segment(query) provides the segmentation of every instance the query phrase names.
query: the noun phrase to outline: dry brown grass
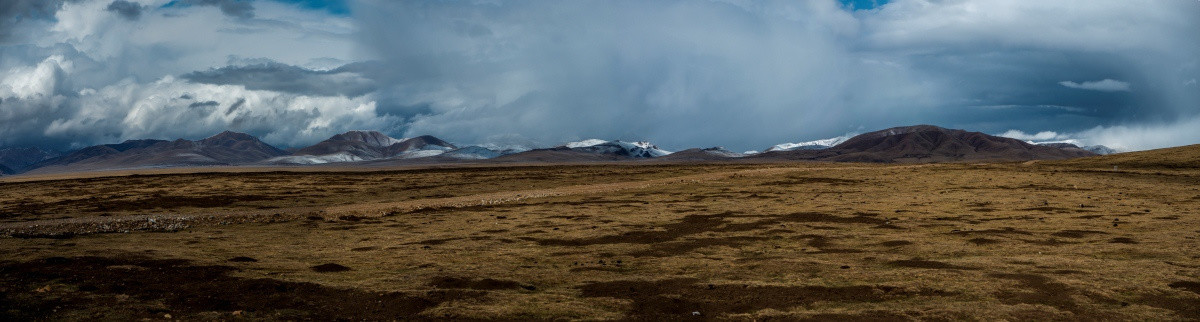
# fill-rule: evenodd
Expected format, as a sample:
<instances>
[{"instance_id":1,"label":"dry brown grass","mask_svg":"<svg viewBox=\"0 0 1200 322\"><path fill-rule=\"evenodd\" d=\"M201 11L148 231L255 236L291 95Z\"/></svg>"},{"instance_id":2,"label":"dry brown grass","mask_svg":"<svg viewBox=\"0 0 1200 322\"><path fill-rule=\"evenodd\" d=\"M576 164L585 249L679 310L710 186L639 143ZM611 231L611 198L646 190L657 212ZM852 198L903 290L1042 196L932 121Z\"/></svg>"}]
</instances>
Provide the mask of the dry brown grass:
<instances>
[{"instance_id":1,"label":"dry brown grass","mask_svg":"<svg viewBox=\"0 0 1200 322\"><path fill-rule=\"evenodd\" d=\"M327 318L675 319L694 318L847 320L948 319L1022 320L1071 319L1172 320L1200 319L1200 171L1140 169L1109 170L1063 163L900 165L802 164L755 165L631 165L512 167L368 172L177 174L0 184L0 213L5 213L3 229L23 229L25 238L0 238L0 305L6 318L113 319L171 316L192 319L256 318L274 319ZM38 228L53 232L64 221L96 226L151 214L214 214L235 218L244 214L281 214L268 222L188 222L184 229L36 239Z\"/></svg>"}]
</instances>

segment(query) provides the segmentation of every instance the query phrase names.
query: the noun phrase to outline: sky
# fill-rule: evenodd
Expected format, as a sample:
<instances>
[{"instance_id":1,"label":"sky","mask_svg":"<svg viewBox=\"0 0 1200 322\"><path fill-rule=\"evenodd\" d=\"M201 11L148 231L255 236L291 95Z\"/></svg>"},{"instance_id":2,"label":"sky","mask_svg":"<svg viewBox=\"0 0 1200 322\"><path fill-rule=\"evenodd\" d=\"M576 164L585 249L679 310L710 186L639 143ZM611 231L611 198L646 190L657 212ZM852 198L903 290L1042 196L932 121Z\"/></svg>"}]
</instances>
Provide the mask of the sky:
<instances>
[{"instance_id":1,"label":"sky","mask_svg":"<svg viewBox=\"0 0 1200 322\"><path fill-rule=\"evenodd\" d=\"M870 0L752 1L748 0L412 1L366 0L6 0L0 3L0 147L36 147L65 150L132 139L199 139L227 130L251 133L278 147L303 147L348 130L377 130L399 138L429 134L460 144L548 146L588 138L650 141L669 150L718 146L740 151L908 125L929 124L1037 141L1071 140L1083 145L1104 145L1122 150L1140 150L1200 143L1200 0L1059 0Z\"/></svg>"}]
</instances>

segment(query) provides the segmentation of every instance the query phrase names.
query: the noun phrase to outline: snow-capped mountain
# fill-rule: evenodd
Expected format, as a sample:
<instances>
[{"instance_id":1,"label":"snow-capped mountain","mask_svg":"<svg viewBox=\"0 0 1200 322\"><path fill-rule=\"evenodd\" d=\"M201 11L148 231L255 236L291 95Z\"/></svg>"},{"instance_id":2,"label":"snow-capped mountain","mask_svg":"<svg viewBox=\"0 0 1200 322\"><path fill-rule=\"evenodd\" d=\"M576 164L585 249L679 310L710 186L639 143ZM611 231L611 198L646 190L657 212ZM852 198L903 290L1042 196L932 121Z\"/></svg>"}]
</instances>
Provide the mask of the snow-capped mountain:
<instances>
[{"instance_id":1,"label":"snow-capped mountain","mask_svg":"<svg viewBox=\"0 0 1200 322\"><path fill-rule=\"evenodd\" d=\"M1106 155L1120 152L1116 150L1103 145L1083 145L1080 141L1072 139L1068 139L1066 140L1037 142L1033 141L1025 141L1028 143L1036 145L1047 146L1062 148L1069 148L1073 147L1101 155Z\"/></svg>"},{"instance_id":2,"label":"snow-capped mountain","mask_svg":"<svg viewBox=\"0 0 1200 322\"><path fill-rule=\"evenodd\" d=\"M432 136L421 136L412 138L396 139L376 131L352 131L339 134L316 144L296 151L290 155L269 159L265 163L278 164L316 164L340 162L351 162L375 160L394 158L403 159L419 158L436 156L458 148L454 145Z\"/></svg>"},{"instance_id":3,"label":"snow-capped mountain","mask_svg":"<svg viewBox=\"0 0 1200 322\"><path fill-rule=\"evenodd\" d=\"M639 158L650 158L659 157L671 154L671 152L661 149L654 145L648 142L639 142L607 141L596 139L583 140L585 141L571 142L560 147L572 150L582 152L605 154L611 154Z\"/></svg>"},{"instance_id":4,"label":"snow-capped mountain","mask_svg":"<svg viewBox=\"0 0 1200 322\"><path fill-rule=\"evenodd\" d=\"M446 152L442 155L446 157L467 160L479 160L495 158L502 155L509 154L482 146L468 146Z\"/></svg>"},{"instance_id":5,"label":"snow-capped mountain","mask_svg":"<svg viewBox=\"0 0 1200 322\"><path fill-rule=\"evenodd\" d=\"M778 151L807 150L820 150L832 147L844 142L854 136L852 135L846 135L837 137L804 142L779 144L767 149L765 152Z\"/></svg>"},{"instance_id":6,"label":"snow-capped mountain","mask_svg":"<svg viewBox=\"0 0 1200 322\"><path fill-rule=\"evenodd\" d=\"M1081 147L1085 150L1101 155L1107 155L1111 154L1120 153L1121 151L1102 145L1092 145L1088 146Z\"/></svg>"}]
</instances>

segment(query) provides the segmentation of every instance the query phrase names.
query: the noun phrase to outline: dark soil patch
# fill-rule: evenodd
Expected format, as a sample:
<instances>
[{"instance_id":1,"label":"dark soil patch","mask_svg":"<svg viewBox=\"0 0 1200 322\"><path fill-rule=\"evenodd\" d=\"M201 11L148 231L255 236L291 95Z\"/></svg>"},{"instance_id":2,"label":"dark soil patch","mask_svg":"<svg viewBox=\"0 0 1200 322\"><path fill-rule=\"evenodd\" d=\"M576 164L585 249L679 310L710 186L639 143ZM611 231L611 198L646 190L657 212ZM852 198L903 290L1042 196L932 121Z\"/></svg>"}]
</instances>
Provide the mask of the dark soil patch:
<instances>
[{"instance_id":1,"label":"dark soil patch","mask_svg":"<svg viewBox=\"0 0 1200 322\"><path fill-rule=\"evenodd\" d=\"M1177 220L1181 218L1180 216L1176 215L1167 215L1169 216L1165 216L1153 217L1153 219L1162 220Z\"/></svg>"},{"instance_id":2,"label":"dark soil patch","mask_svg":"<svg viewBox=\"0 0 1200 322\"><path fill-rule=\"evenodd\" d=\"M1097 212L1093 210L1081 209L1074 209L1057 207L1045 206L1040 207L1036 207L1020 209L1018 210L1028 211L1049 212L1061 214L1076 212Z\"/></svg>"},{"instance_id":3,"label":"dark soil patch","mask_svg":"<svg viewBox=\"0 0 1200 322\"><path fill-rule=\"evenodd\" d=\"M1111 319L1115 317L1108 315L1103 315L1099 312L1093 311L1079 305L1070 295L1079 293L1067 285L1056 281L1051 278L1041 275L1021 273L996 273L988 275L989 277L1017 281L1020 290L1004 290L993 294L1000 302L1011 305L1021 304L1046 305L1065 311L1074 313L1076 319L1088 320Z\"/></svg>"},{"instance_id":4,"label":"dark soil patch","mask_svg":"<svg viewBox=\"0 0 1200 322\"><path fill-rule=\"evenodd\" d=\"M1159 293L1159 294L1148 295L1140 297L1137 302L1144 305L1161 308L1173 311L1185 320L1194 321L1200 321L1200 301L1193 296L1191 298L1185 297L1178 297L1166 294Z\"/></svg>"},{"instance_id":5,"label":"dark soil patch","mask_svg":"<svg viewBox=\"0 0 1200 322\"><path fill-rule=\"evenodd\" d=\"M616 272L621 272L625 270L619 267L605 266L595 266L593 267L578 267L570 269L571 272L582 272L595 271Z\"/></svg>"},{"instance_id":6,"label":"dark soil patch","mask_svg":"<svg viewBox=\"0 0 1200 322\"><path fill-rule=\"evenodd\" d=\"M523 284L515 281L499 280L489 278L477 279L473 279L445 276L434 278L428 285L432 287L443 289L461 289L484 290L495 290L518 289L535 290L536 288L531 285Z\"/></svg>"},{"instance_id":7,"label":"dark soil patch","mask_svg":"<svg viewBox=\"0 0 1200 322\"><path fill-rule=\"evenodd\" d=\"M1057 246L1074 244L1078 244L1078 242L1072 242L1059 240L1055 238L1049 238L1044 240L1031 239L1025 240L1026 239L1021 240L1022 242L1035 245L1048 246Z\"/></svg>"},{"instance_id":8,"label":"dark soil patch","mask_svg":"<svg viewBox=\"0 0 1200 322\"><path fill-rule=\"evenodd\" d=\"M73 258L56 257L25 262L0 261L0 308L0 320L12 321L29 320L136 320L144 318L160 318L166 313L183 320L207 320L199 313L244 311L244 318L288 320L376 320L415 319L423 311L448 301L482 298L485 293L474 291L434 291L421 293L373 292L326 287L318 284L229 276L237 268L225 266L191 266L189 261L151 259L131 257L121 258L83 257ZM34 290L51 284L50 291L38 292Z\"/></svg>"},{"instance_id":9,"label":"dark soil patch","mask_svg":"<svg viewBox=\"0 0 1200 322\"><path fill-rule=\"evenodd\" d=\"M232 262L257 262L258 260L254 258L243 256L237 256L239 257L234 257L227 260L227 261Z\"/></svg>"},{"instance_id":10,"label":"dark soil patch","mask_svg":"<svg viewBox=\"0 0 1200 322\"><path fill-rule=\"evenodd\" d=\"M544 246L581 246L624 243L639 244L656 244L676 240L682 237L708 232L736 232L755 231L787 223L835 223L850 224L854 223L883 225L887 220L865 216L845 217L813 212L795 213L777 216L760 216L767 218L747 223L731 223L725 218L737 216L737 213L727 212L713 215L689 215L676 222L658 226L663 230L629 232L618 235L610 235L579 239L530 239Z\"/></svg>"},{"instance_id":11,"label":"dark soil patch","mask_svg":"<svg viewBox=\"0 0 1200 322\"><path fill-rule=\"evenodd\" d=\"M1099 234L1108 234L1100 231L1082 230L1063 230L1050 235L1057 237L1070 238L1086 238L1087 236Z\"/></svg>"},{"instance_id":12,"label":"dark soil patch","mask_svg":"<svg viewBox=\"0 0 1200 322\"><path fill-rule=\"evenodd\" d=\"M1082 216L1078 216L1074 218L1083 219L1094 219L1101 218L1104 216L1102 215L1086 215Z\"/></svg>"},{"instance_id":13,"label":"dark soil patch","mask_svg":"<svg viewBox=\"0 0 1200 322\"><path fill-rule=\"evenodd\" d=\"M1190 281L1178 281L1169 284L1169 287L1177 289L1180 289L1192 292L1200 295L1200 282Z\"/></svg>"},{"instance_id":14,"label":"dark soil patch","mask_svg":"<svg viewBox=\"0 0 1200 322\"><path fill-rule=\"evenodd\" d=\"M947 263L935 261L916 259L911 259L907 260L902 260L892 261L887 264L899 267L930 269L964 270L975 270L976 268L955 265Z\"/></svg>"},{"instance_id":15,"label":"dark soil patch","mask_svg":"<svg viewBox=\"0 0 1200 322\"><path fill-rule=\"evenodd\" d=\"M360 252L367 251L371 251L380 249L380 247L376 246L363 246L365 247L360 247L352 248L351 251Z\"/></svg>"},{"instance_id":16,"label":"dark soil patch","mask_svg":"<svg viewBox=\"0 0 1200 322\"><path fill-rule=\"evenodd\" d=\"M1109 243L1126 244L1137 244L1140 243L1133 239L1126 237L1116 237L1109 240Z\"/></svg>"},{"instance_id":17,"label":"dark soil patch","mask_svg":"<svg viewBox=\"0 0 1200 322\"><path fill-rule=\"evenodd\" d=\"M867 303L923 296L946 296L952 294L937 290L916 290L887 286L849 286L835 287L813 286L757 286L730 284L704 284L693 277L652 281L631 280L589 283L579 287L582 297L607 297L631 300L633 304L626 318L641 320L653 320L693 318L692 312L701 312L700 318L718 318L727 314L748 313L764 309L787 310L794 307L810 305L817 302Z\"/></svg>"},{"instance_id":18,"label":"dark soil patch","mask_svg":"<svg viewBox=\"0 0 1200 322\"><path fill-rule=\"evenodd\" d=\"M887 247L897 247L909 245L913 244L913 242L905 240L895 240L891 241L886 241L879 244L879 245Z\"/></svg>"},{"instance_id":19,"label":"dark soil patch","mask_svg":"<svg viewBox=\"0 0 1200 322\"><path fill-rule=\"evenodd\" d=\"M769 237L746 236L739 236L735 237L706 238L692 239L685 239L678 241L654 244L647 250L629 253L628 255L642 257L646 256L653 257L669 257L688 253L700 248L717 246L738 247L770 239Z\"/></svg>"},{"instance_id":20,"label":"dark soil patch","mask_svg":"<svg viewBox=\"0 0 1200 322\"><path fill-rule=\"evenodd\" d=\"M976 237L978 238L973 238L966 241L968 242L977 245L986 245L1000 243L1002 242L998 240L985 238L981 237Z\"/></svg>"},{"instance_id":21,"label":"dark soil patch","mask_svg":"<svg viewBox=\"0 0 1200 322\"><path fill-rule=\"evenodd\" d=\"M1006 227L1002 229L971 230L961 231L956 231L949 233L951 234L964 236L973 235L1031 235L1032 233L1022 230L1017 229L1012 227Z\"/></svg>"},{"instance_id":22,"label":"dark soil patch","mask_svg":"<svg viewBox=\"0 0 1200 322\"><path fill-rule=\"evenodd\" d=\"M833 322L839 322L858 321L867 322L890 321L910 321L919 320L921 319L897 313L882 311L869 311L867 312L854 314L844 313L822 313L800 318L796 321L817 322L822 322L826 321Z\"/></svg>"},{"instance_id":23,"label":"dark soil patch","mask_svg":"<svg viewBox=\"0 0 1200 322\"><path fill-rule=\"evenodd\" d=\"M408 243L410 244L431 245L441 245L447 243L447 242L462 239L460 238L446 238L442 239L433 239L421 241L413 243Z\"/></svg>"},{"instance_id":24,"label":"dark soil patch","mask_svg":"<svg viewBox=\"0 0 1200 322\"><path fill-rule=\"evenodd\" d=\"M327 263L310 267L314 272L323 272L321 273L330 272L340 272L352 270L350 268L339 264L333 263Z\"/></svg>"},{"instance_id":25,"label":"dark soil patch","mask_svg":"<svg viewBox=\"0 0 1200 322\"><path fill-rule=\"evenodd\" d=\"M803 177L789 176L783 180L767 182L760 184L763 186L780 186L799 185L821 183L835 185L855 185L863 182L862 180L858 180L834 178L812 177Z\"/></svg>"}]
</instances>

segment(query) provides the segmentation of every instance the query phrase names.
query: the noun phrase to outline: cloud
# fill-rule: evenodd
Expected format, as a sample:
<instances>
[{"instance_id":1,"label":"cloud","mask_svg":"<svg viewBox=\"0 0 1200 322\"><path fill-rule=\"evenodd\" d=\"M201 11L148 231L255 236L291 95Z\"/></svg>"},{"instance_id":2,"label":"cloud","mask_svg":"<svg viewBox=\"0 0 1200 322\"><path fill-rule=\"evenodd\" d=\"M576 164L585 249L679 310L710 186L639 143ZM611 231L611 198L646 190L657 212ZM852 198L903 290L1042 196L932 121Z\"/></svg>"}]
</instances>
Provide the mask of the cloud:
<instances>
[{"instance_id":1,"label":"cloud","mask_svg":"<svg viewBox=\"0 0 1200 322\"><path fill-rule=\"evenodd\" d=\"M8 40L16 35L20 35L26 25L32 21L43 20L52 20L55 12L59 10L66 1L62 0L6 0L0 2L0 44L4 44Z\"/></svg>"},{"instance_id":2,"label":"cloud","mask_svg":"<svg viewBox=\"0 0 1200 322\"><path fill-rule=\"evenodd\" d=\"M1062 81L1058 83L1061 85L1069 88L1107 92L1115 92L1122 91L1127 92L1131 90L1129 83L1110 79L1105 79L1098 81L1089 81L1081 83L1077 83L1072 81Z\"/></svg>"},{"instance_id":3,"label":"cloud","mask_svg":"<svg viewBox=\"0 0 1200 322\"><path fill-rule=\"evenodd\" d=\"M262 62L254 64L239 66L228 66L185 74L179 77L190 82L219 85L241 85L252 90L265 90L309 95L358 97L375 91L375 82L357 72L359 65L348 65L326 71L319 71L273 62Z\"/></svg>"},{"instance_id":4,"label":"cloud","mask_svg":"<svg viewBox=\"0 0 1200 322\"><path fill-rule=\"evenodd\" d=\"M403 121L400 117L379 115L374 100L368 96L355 97L308 95L278 91L250 89L242 85L225 85L195 83L169 76L148 84L141 84L127 80L101 88L72 92L63 85L77 70L68 58L53 55L35 66L16 70L0 80L0 123L9 125L0 130L0 145L13 145L33 139L43 142L63 142L72 147L142 138L172 139L177 138L201 138L227 129L253 133L274 144L297 146L309 144L350 129L394 129Z\"/></svg>"},{"instance_id":5,"label":"cloud","mask_svg":"<svg viewBox=\"0 0 1200 322\"><path fill-rule=\"evenodd\" d=\"M407 135L430 133L461 142L479 141L491 135L514 133L546 143L593 137L633 140L647 139L668 147L709 146L758 147L809 135L840 135L863 124L876 125L893 121L902 109L936 100L937 93L908 69L879 63L852 52L842 38L854 36L858 22L835 1L747 3L679 1L593 1L538 3L506 2L499 5L444 2L419 4L367 0L352 11L360 14L364 42L386 65L380 78L387 98L380 106L428 106L428 113L414 114Z\"/></svg>"},{"instance_id":6,"label":"cloud","mask_svg":"<svg viewBox=\"0 0 1200 322\"><path fill-rule=\"evenodd\" d=\"M1121 151L1131 151L1153 149L1196 144L1200 143L1200 117L1194 117L1174 121L1158 123L1103 126L1099 126L1074 134L1081 140L1094 144L1104 145Z\"/></svg>"},{"instance_id":7,"label":"cloud","mask_svg":"<svg viewBox=\"0 0 1200 322\"><path fill-rule=\"evenodd\" d=\"M998 136L1011 138L1026 141L1048 141L1069 139L1071 137L1052 131L1044 131L1033 134L1026 133L1019 130L1009 130L996 136Z\"/></svg>"},{"instance_id":8,"label":"cloud","mask_svg":"<svg viewBox=\"0 0 1200 322\"><path fill-rule=\"evenodd\" d=\"M857 129L928 123L993 132L1016 128L1052 128L1061 133L1078 132L1102 124L1152 122L1158 119L1194 115L1200 96L1178 86L1200 73L1193 64L1200 48L1193 44L1200 4L1180 2L1146 4L1106 0L1086 3L1030 1L944 1L898 0L867 10L852 11L833 1L788 2L586 1L534 5L518 2L396 4L388 1L362 1L352 10L360 20L362 43L384 62L380 96L382 109L409 110L408 135L429 133L461 141L484 140L488 135L513 133L548 142L593 137L652 140L669 147L724 145L736 149L757 149L781 142L829 137ZM1086 82L1079 87L1113 90L1104 95L1038 85L1069 79L1105 79L1110 81ZM1129 83L1145 84L1131 91ZM974 108L980 106L1029 108Z\"/></svg>"},{"instance_id":9,"label":"cloud","mask_svg":"<svg viewBox=\"0 0 1200 322\"><path fill-rule=\"evenodd\" d=\"M199 6L211 6L219 8L221 12L228 16L243 19L255 18L255 7L247 0L180 0L173 2L186 6L192 5Z\"/></svg>"},{"instance_id":10,"label":"cloud","mask_svg":"<svg viewBox=\"0 0 1200 322\"><path fill-rule=\"evenodd\" d=\"M109 4L106 8L107 11L113 12L128 20L136 20L140 18L144 7L140 4L123 0L116 0Z\"/></svg>"},{"instance_id":11,"label":"cloud","mask_svg":"<svg viewBox=\"0 0 1200 322\"><path fill-rule=\"evenodd\" d=\"M17 25L23 36L0 44L0 146L38 146L55 150L141 138L200 138L225 130L241 130L267 138L270 143L285 146L310 144L349 129L375 129L394 132L404 118L380 114L366 86L365 72L352 65L320 72L292 66L320 59L347 62L358 60L345 36L352 28L349 19L274 2L255 3L255 19L222 19L227 13L200 6L172 6L153 9L164 14L143 14L135 21L108 10L114 0L62 1L41 11L37 20L23 18ZM206 83L188 81L176 75L216 71L245 72L244 64L228 66L230 56L267 57L275 69L297 71L305 78L293 82L290 92L286 83L270 83L270 78ZM305 90L304 81L336 84L323 89ZM255 25L255 32L230 33L225 30ZM288 21L288 25L260 24L259 20ZM149 0L136 2L156 7L166 1ZM11 13L14 2L0 2L0 7ZM248 72L247 77L263 76Z\"/></svg>"},{"instance_id":12,"label":"cloud","mask_svg":"<svg viewBox=\"0 0 1200 322\"><path fill-rule=\"evenodd\" d=\"M1200 3L1192 1L1132 2L1128 1L942 0L855 1L853 7L831 0L802 1L634 1L630 0L421 2L366 0L351 2L343 11L320 1L146 0L0 0L0 145L41 145L56 148L138 137L173 138L228 128L269 134L281 144L321 138L316 133L357 128L390 131L398 135L433 134L456 142L481 143L509 138L548 144L583 138L650 140L669 149L719 145L736 150L757 150L779 143L827 138L848 132L929 123L996 134L1018 128L1031 137L1046 131L1080 140L1103 139L1135 149L1174 142L1154 133L1176 133L1187 139L1186 121L1200 118L1199 58ZM120 3L140 5L141 15L121 11ZM1145 135L1148 140L1117 139L1122 135Z\"/></svg>"}]
</instances>

